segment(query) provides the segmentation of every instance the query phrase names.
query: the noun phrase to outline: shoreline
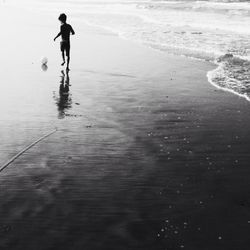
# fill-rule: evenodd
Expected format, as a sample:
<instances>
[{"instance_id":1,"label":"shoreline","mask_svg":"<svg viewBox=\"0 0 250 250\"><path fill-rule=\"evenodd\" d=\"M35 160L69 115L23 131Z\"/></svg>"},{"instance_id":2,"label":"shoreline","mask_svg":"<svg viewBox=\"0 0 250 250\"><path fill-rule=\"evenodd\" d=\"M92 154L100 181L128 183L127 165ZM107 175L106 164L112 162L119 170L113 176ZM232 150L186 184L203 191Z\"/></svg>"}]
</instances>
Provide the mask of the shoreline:
<instances>
[{"instance_id":1,"label":"shoreline","mask_svg":"<svg viewBox=\"0 0 250 250\"><path fill-rule=\"evenodd\" d=\"M211 63L218 67L213 70L206 73L208 80L209 83L216 88L236 95L244 98L248 101L250 100L247 94L239 94L243 90L239 88L239 92L235 91L235 90L230 88L230 86L228 87L222 87L211 80L211 74L220 68L217 63L212 61L212 60L202 59L196 58L193 56L189 56L188 54L184 54L172 53L168 51L167 52L162 49L158 49L153 46L162 46L159 44L152 44L148 43L145 41L126 37L123 33L122 31L119 31L114 28L113 28L99 24L95 24L85 19L86 20L81 20L81 15L80 17L78 13L71 19L79 23L84 23L84 25L91 27L94 29L99 29L99 32L106 32L117 36L122 39L126 41L129 41L133 43L137 43L148 48L151 48L161 53L177 56L189 58L192 60L199 60ZM46 5L40 5L44 8L43 9L42 11L43 15L48 15L51 19L53 16L53 14L56 15L55 9L49 11L49 15L46 11ZM41 14L40 9L38 9L38 7L41 3L37 2L37 3L33 5L34 11L37 13ZM15 8L17 8L22 9L26 11L30 11L32 7L28 6L29 10L25 7L23 5L15 6ZM9 7L9 8L13 7L16 3L13 3L8 6L7 3L5 4L2 3L3 7L5 5ZM240 59L245 60L244 57L238 56L240 57L235 56L235 57ZM138 17L141 17L143 20L143 16L141 16L137 13ZM62 3L58 6L65 7ZM215 57L214 60L216 60L216 55L211 57ZM174 46L173 49L174 51Z\"/></svg>"}]
</instances>

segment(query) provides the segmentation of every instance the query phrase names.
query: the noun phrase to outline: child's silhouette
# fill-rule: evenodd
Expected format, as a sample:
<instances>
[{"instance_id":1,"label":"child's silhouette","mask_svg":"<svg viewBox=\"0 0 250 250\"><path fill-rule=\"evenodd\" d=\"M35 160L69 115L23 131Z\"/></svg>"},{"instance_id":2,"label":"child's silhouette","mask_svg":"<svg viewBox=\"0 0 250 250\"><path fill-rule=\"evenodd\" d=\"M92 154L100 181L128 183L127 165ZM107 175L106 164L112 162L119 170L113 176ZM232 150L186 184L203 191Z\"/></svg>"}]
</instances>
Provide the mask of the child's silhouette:
<instances>
[{"instance_id":1,"label":"child's silhouette","mask_svg":"<svg viewBox=\"0 0 250 250\"><path fill-rule=\"evenodd\" d=\"M74 35L75 33L73 29L70 25L66 23L67 17L65 14L60 14L59 18L58 19L61 23L60 31L54 39L54 42L60 35L62 39L60 46L61 44L62 57L63 61L61 65L63 66L65 63L65 53L66 51L67 61L67 65L66 70L69 70L70 54L70 34Z\"/></svg>"}]
</instances>

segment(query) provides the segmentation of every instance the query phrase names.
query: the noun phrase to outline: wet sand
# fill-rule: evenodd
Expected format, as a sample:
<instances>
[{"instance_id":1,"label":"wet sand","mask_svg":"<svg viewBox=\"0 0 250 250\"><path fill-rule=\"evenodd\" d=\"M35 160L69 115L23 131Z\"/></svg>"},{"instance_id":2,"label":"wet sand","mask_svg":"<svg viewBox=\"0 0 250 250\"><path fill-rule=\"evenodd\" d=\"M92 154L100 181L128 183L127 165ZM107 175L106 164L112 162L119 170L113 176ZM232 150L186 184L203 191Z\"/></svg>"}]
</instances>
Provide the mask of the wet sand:
<instances>
[{"instance_id":1,"label":"wet sand","mask_svg":"<svg viewBox=\"0 0 250 250\"><path fill-rule=\"evenodd\" d=\"M250 116L249 101L216 89L207 82L206 72L215 66L208 63L167 55L119 38L106 32L86 26L80 23L75 23L76 36L72 40L72 65L68 76L60 65L59 45L53 43L52 39L58 28L58 23L49 16L34 17L34 13L26 12L23 19L13 16L14 10L6 9L5 29L13 30L18 20L28 31L16 48L15 35L10 32L9 40L1 48L1 73L0 162L1 166L26 146L56 128L57 132L39 143L27 151L0 174L0 249L42 249L63 249L156 250L160 249L223 250L248 249L250 222L249 154L250 142L249 124ZM49 59L47 72L41 69L40 59L44 55ZM70 83L68 94L59 94L59 87ZM41 36L35 36L37 29Z\"/></svg>"}]
</instances>

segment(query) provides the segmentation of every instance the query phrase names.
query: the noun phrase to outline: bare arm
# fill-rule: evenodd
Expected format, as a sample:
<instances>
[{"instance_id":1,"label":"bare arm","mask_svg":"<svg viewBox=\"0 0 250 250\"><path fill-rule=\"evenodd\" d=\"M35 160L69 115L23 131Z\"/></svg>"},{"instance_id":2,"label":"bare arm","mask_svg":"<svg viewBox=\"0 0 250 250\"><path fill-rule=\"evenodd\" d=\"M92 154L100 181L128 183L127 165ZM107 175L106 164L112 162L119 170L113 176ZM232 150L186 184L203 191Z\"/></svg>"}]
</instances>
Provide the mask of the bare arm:
<instances>
[{"instance_id":1,"label":"bare arm","mask_svg":"<svg viewBox=\"0 0 250 250\"><path fill-rule=\"evenodd\" d=\"M71 34L74 35L75 35L75 32L71 26Z\"/></svg>"},{"instance_id":2,"label":"bare arm","mask_svg":"<svg viewBox=\"0 0 250 250\"><path fill-rule=\"evenodd\" d=\"M61 34L61 33L60 31L54 39L54 42Z\"/></svg>"}]
</instances>

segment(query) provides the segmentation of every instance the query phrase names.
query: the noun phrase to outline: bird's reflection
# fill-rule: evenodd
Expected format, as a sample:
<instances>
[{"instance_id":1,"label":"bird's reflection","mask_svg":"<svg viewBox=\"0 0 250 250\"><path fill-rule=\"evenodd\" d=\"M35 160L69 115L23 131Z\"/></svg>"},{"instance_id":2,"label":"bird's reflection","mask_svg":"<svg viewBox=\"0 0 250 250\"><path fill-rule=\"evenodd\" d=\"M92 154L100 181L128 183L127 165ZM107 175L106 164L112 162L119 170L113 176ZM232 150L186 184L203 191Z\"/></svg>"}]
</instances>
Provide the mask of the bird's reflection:
<instances>
[{"instance_id":1,"label":"bird's reflection","mask_svg":"<svg viewBox=\"0 0 250 250\"><path fill-rule=\"evenodd\" d=\"M66 116L65 111L71 108L72 106L72 100L69 87L70 87L70 80L69 73L68 71L64 72L62 69L61 74L61 76L59 90L59 97L55 97L57 106L58 106L58 118L62 119Z\"/></svg>"}]
</instances>

